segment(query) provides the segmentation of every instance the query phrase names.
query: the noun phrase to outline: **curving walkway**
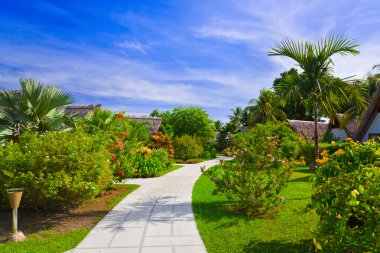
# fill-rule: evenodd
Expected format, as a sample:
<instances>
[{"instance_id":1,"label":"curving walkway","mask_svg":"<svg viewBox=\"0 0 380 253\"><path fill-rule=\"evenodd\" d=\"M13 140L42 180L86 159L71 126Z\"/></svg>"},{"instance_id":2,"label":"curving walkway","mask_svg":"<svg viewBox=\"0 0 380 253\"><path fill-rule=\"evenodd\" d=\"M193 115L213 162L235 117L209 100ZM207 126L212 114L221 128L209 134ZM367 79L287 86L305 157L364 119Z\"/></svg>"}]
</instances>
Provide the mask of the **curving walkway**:
<instances>
[{"instance_id":1,"label":"curving walkway","mask_svg":"<svg viewBox=\"0 0 380 253\"><path fill-rule=\"evenodd\" d=\"M197 164L187 165L175 171L158 178L142 179L129 179L126 183L141 184L139 188L130 194L124 199L96 225L82 242L74 249L68 252L73 253L87 253L91 252L114 253L177 253L194 252L201 253L207 251L197 229L192 208L192 190L196 181L201 174L200 167L205 166L207 168L220 163L220 157L213 160Z\"/></svg>"}]
</instances>

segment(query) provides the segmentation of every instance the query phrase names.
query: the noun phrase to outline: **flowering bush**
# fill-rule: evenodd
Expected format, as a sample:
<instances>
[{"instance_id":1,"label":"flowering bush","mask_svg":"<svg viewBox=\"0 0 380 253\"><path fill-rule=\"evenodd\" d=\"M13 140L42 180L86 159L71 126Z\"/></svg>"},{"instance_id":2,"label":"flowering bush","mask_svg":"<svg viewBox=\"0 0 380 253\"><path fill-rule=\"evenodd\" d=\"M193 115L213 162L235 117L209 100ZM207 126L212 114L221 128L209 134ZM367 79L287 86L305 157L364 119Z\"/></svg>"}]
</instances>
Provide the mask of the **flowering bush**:
<instances>
[{"instance_id":1,"label":"flowering bush","mask_svg":"<svg viewBox=\"0 0 380 253\"><path fill-rule=\"evenodd\" d=\"M203 148L200 142L197 138L188 135L184 135L180 137L175 137L173 142L175 151L175 157L178 159L184 160L185 161L189 159L196 158L200 157L203 152Z\"/></svg>"},{"instance_id":2,"label":"flowering bush","mask_svg":"<svg viewBox=\"0 0 380 253\"><path fill-rule=\"evenodd\" d=\"M169 158L172 159L174 158L174 148L171 142L169 137L165 136L162 132L154 132L151 137L151 141L149 147L153 149L158 149L163 148L167 150L169 154Z\"/></svg>"},{"instance_id":3,"label":"flowering bush","mask_svg":"<svg viewBox=\"0 0 380 253\"><path fill-rule=\"evenodd\" d=\"M316 248L328 252L377 252L380 248L379 240L380 234L380 145L373 141L369 141L363 144L350 141L345 146L334 151L323 150L321 154L322 158L316 160L317 166L316 174L313 178L315 192L312 196L312 204L320 218L314 241Z\"/></svg>"},{"instance_id":4,"label":"flowering bush","mask_svg":"<svg viewBox=\"0 0 380 253\"><path fill-rule=\"evenodd\" d=\"M284 201L284 197L278 195L285 186L290 176L294 165L293 162L288 160L283 149L283 146L287 147L288 138L281 138L272 134L271 130L275 129L275 125L267 124L263 125L259 124L251 134L252 136L243 144L236 149L237 152L235 162L231 163L227 163L219 170L215 170L211 178L214 182L217 188L212 192L215 194L224 195L231 199L237 200L240 208L244 209L248 215L258 215L269 212L274 211L276 206L281 202Z\"/></svg>"}]
</instances>

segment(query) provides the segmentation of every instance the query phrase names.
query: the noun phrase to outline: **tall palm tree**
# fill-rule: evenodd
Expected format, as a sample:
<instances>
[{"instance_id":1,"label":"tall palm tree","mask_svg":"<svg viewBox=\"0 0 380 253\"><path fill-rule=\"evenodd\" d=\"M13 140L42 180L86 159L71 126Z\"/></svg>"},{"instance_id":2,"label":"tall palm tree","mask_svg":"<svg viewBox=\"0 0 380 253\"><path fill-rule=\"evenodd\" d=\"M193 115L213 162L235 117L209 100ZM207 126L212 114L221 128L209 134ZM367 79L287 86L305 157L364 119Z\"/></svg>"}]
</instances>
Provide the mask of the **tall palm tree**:
<instances>
[{"instance_id":1,"label":"tall palm tree","mask_svg":"<svg viewBox=\"0 0 380 253\"><path fill-rule=\"evenodd\" d=\"M232 123L237 126L235 127L240 127L241 123L241 116L243 111L241 107L236 107L235 109L231 109L232 113L232 115L229 115L228 118L229 118L231 123Z\"/></svg>"},{"instance_id":2,"label":"tall palm tree","mask_svg":"<svg viewBox=\"0 0 380 253\"><path fill-rule=\"evenodd\" d=\"M26 129L34 130L43 133L47 131L53 131L62 130L70 123L69 116L65 115L64 106L73 103L74 101L73 97L69 94L51 86L46 86L41 83L31 79L20 79L21 90L17 91L4 91L0 92L0 137L3 141L12 140L17 142L19 134Z\"/></svg>"},{"instance_id":3,"label":"tall palm tree","mask_svg":"<svg viewBox=\"0 0 380 253\"><path fill-rule=\"evenodd\" d=\"M344 56L349 54L356 55L360 52L356 49L359 46L355 44L343 35L338 35L323 39L316 43L312 43L307 41L299 41L297 42L287 39L283 41L269 51L269 56L286 56L296 61L306 76L306 81L289 92L284 92L282 97L284 101L290 100L291 97L301 102L307 107L312 109L314 118L314 130L315 152L315 158L319 158L318 118L322 115L330 115L339 110L341 104L349 98L350 93L346 81L332 77L331 73L333 64L331 57L337 54ZM365 97L358 96L357 101L364 106L367 102Z\"/></svg>"},{"instance_id":4,"label":"tall palm tree","mask_svg":"<svg viewBox=\"0 0 380 253\"><path fill-rule=\"evenodd\" d=\"M250 126L254 125L258 123L265 123L269 121L274 122L283 121L281 120L286 120L286 115L279 107L279 97L269 89L262 89L258 99L253 99L249 101L249 105L247 107L248 113L248 121Z\"/></svg>"}]
</instances>

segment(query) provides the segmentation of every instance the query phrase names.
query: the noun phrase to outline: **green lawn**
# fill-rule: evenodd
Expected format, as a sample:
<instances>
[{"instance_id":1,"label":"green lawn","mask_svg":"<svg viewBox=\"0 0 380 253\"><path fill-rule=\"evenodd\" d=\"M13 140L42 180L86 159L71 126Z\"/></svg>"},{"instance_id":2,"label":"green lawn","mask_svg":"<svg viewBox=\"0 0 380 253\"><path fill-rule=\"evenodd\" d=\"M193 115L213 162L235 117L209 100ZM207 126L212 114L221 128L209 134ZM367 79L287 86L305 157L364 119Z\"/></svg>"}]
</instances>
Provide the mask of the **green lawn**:
<instances>
[{"instance_id":1,"label":"green lawn","mask_svg":"<svg viewBox=\"0 0 380 253\"><path fill-rule=\"evenodd\" d=\"M306 206L310 201L310 196L312 192L311 184L309 178L311 174L306 166L295 170L286 189L280 194L286 198L277 214L271 218L249 218L245 214L226 211L222 206L230 202L225 198L211 195L210 192L214 188L213 183L208 176L201 176L194 186L193 193L193 207L197 224L202 238L209 253L216 253L226 252L230 253L239 252L311 252L311 248L312 230L316 225L318 219L316 213L312 210L307 211ZM219 165L210 168L217 169Z\"/></svg>"},{"instance_id":2,"label":"green lawn","mask_svg":"<svg viewBox=\"0 0 380 253\"><path fill-rule=\"evenodd\" d=\"M27 235L27 240L18 243L8 242L4 243L0 243L0 252L3 253L48 253L64 252L73 248L81 242L84 238L90 231L95 224L92 226L59 233L48 230L30 234ZM130 185L115 185L115 187L127 187L128 189L122 194L116 197L109 200L107 204L110 211L115 206L126 196L134 190L140 186L138 185L128 184ZM100 220L105 214L97 216L97 220Z\"/></svg>"}]
</instances>

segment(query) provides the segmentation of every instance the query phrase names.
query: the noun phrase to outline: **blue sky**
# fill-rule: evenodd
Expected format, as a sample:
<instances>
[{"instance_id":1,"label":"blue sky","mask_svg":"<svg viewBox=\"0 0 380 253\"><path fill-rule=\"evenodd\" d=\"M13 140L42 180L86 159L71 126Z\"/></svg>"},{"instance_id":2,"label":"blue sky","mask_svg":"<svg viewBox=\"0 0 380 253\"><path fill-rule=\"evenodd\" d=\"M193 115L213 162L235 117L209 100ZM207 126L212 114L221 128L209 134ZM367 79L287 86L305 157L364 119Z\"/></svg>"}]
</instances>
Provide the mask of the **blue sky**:
<instances>
[{"instance_id":1,"label":"blue sky","mask_svg":"<svg viewBox=\"0 0 380 253\"><path fill-rule=\"evenodd\" d=\"M361 55L335 59L335 75L342 77L354 75L362 79L374 64L380 64L380 15L379 0L353 1L349 0L281 1L262 0L240 1L197 1L193 0L171 1L118 0L106 1L95 0L89 1L38 1L4 0L0 9L0 89L17 89L19 78L32 78L58 87L73 94L77 104L99 104L114 110L123 110L130 114L148 114L155 108L162 110L191 105L200 106L206 109L212 118L226 120L231 108L246 105L251 98L256 98L263 87L272 87L272 81L282 72L295 65L293 61L280 57L268 57L266 52L284 38L316 40L330 34L345 33L360 45Z\"/></svg>"}]
</instances>

